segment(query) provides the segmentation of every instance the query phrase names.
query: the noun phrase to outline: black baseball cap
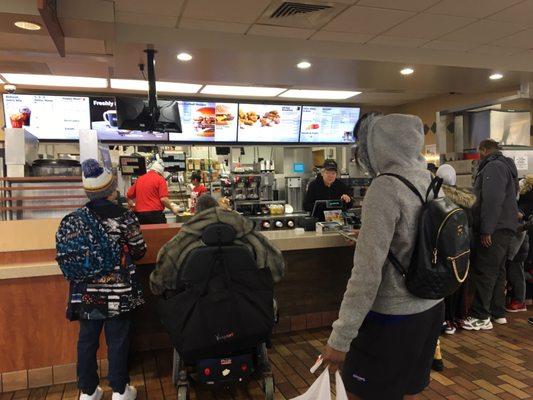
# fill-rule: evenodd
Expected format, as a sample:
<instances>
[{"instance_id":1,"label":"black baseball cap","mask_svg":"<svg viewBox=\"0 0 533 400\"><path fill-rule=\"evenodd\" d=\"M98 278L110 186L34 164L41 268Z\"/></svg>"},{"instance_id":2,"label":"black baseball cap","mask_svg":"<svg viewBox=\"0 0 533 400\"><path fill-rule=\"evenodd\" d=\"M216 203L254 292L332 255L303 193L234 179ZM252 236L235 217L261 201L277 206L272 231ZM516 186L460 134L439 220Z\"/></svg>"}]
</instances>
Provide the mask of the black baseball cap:
<instances>
[{"instance_id":1,"label":"black baseball cap","mask_svg":"<svg viewBox=\"0 0 533 400\"><path fill-rule=\"evenodd\" d=\"M323 164L323 169L328 170L333 170L338 171L338 167L336 162L332 159L326 159Z\"/></svg>"}]
</instances>

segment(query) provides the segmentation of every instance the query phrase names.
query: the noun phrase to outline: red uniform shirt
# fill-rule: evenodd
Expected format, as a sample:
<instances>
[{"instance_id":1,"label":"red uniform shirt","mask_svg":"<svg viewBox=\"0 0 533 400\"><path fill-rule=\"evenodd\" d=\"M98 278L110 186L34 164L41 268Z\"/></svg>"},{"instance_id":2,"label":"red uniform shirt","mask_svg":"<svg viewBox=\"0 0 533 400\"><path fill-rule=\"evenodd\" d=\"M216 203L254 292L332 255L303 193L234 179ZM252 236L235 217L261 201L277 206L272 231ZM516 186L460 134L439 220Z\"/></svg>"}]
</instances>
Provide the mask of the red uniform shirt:
<instances>
[{"instance_id":1,"label":"red uniform shirt","mask_svg":"<svg viewBox=\"0 0 533 400\"><path fill-rule=\"evenodd\" d=\"M191 196L191 212L196 212L196 204L198 197L207 192L208 192L207 188L202 184L200 184L192 189Z\"/></svg>"},{"instance_id":2,"label":"red uniform shirt","mask_svg":"<svg viewBox=\"0 0 533 400\"><path fill-rule=\"evenodd\" d=\"M161 203L160 199L164 197L168 197L168 187L165 179L155 171L150 171L140 177L139 177L133 186L128 190L127 197L132 200L135 199L135 211L138 212L159 211L163 211L166 207Z\"/></svg>"}]
</instances>

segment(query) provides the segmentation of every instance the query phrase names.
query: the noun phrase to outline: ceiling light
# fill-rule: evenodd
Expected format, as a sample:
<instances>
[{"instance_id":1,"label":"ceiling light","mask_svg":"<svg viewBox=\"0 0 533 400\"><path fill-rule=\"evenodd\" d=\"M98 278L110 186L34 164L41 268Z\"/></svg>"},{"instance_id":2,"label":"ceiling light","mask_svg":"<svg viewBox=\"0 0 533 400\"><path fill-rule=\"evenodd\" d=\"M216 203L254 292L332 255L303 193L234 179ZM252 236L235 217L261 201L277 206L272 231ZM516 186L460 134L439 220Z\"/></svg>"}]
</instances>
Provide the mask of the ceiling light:
<instances>
[{"instance_id":1,"label":"ceiling light","mask_svg":"<svg viewBox=\"0 0 533 400\"><path fill-rule=\"evenodd\" d=\"M81 77L71 76L49 75L24 74L8 73L0 73L4 78L7 81L13 84L25 85L44 86L91 88L108 88L108 82L106 78Z\"/></svg>"},{"instance_id":2,"label":"ceiling light","mask_svg":"<svg viewBox=\"0 0 533 400\"><path fill-rule=\"evenodd\" d=\"M206 94L216 95L239 96L269 97L273 97L277 95L286 90L284 88L266 87L240 86L209 85L206 85L201 91L201 93Z\"/></svg>"},{"instance_id":3,"label":"ceiling light","mask_svg":"<svg viewBox=\"0 0 533 400\"><path fill-rule=\"evenodd\" d=\"M188 53L182 52L184 53L180 53L177 55L177 59L181 61L188 61L192 60L193 56Z\"/></svg>"},{"instance_id":4,"label":"ceiling light","mask_svg":"<svg viewBox=\"0 0 533 400\"><path fill-rule=\"evenodd\" d=\"M171 82L157 81L156 84L156 88L158 92L176 93L197 93L202 86L201 84L195 84ZM141 91L148 91L148 81L142 80L114 79L111 79L111 88L116 89L124 90Z\"/></svg>"},{"instance_id":5,"label":"ceiling light","mask_svg":"<svg viewBox=\"0 0 533 400\"><path fill-rule=\"evenodd\" d=\"M306 61L302 61L295 66L300 69L307 69L311 67L313 65L310 62Z\"/></svg>"},{"instance_id":6,"label":"ceiling light","mask_svg":"<svg viewBox=\"0 0 533 400\"><path fill-rule=\"evenodd\" d=\"M33 31L41 30L42 26L38 24L33 22L25 21L17 21L13 23L16 27L21 29Z\"/></svg>"},{"instance_id":7,"label":"ceiling light","mask_svg":"<svg viewBox=\"0 0 533 400\"><path fill-rule=\"evenodd\" d=\"M403 75L410 75L414 73L414 69L409 67L405 67L407 68L404 68L399 72Z\"/></svg>"},{"instance_id":8,"label":"ceiling light","mask_svg":"<svg viewBox=\"0 0 533 400\"><path fill-rule=\"evenodd\" d=\"M295 98L304 99L317 99L340 100L347 99L363 93L358 91L345 91L323 90L311 90L291 89L279 95L279 97Z\"/></svg>"},{"instance_id":9,"label":"ceiling light","mask_svg":"<svg viewBox=\"0 0 533 400\"><path fill-rule=\"evenodd\" d=\"M491 75L490 74L489 79L494 80L498 80L503 78L503 75L499 73L495 73Z\"/></svg>"}]
</instances>

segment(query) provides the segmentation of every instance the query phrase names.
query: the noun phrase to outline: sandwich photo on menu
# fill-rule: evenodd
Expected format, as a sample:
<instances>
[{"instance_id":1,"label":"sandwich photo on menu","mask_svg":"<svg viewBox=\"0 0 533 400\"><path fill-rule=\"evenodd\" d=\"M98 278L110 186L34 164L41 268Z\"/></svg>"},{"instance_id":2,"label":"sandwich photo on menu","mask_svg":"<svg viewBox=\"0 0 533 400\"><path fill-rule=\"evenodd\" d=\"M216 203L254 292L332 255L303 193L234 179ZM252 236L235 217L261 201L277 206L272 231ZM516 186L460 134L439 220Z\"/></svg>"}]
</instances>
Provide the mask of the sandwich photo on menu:
<instances>
[{"instance_id":1,"label":"sandwich photo on menu","mask_svg":"<svg viewBox=\"0 0 533 400\"><path fill-rule=\"evenodd\" d=\"M233 121L235 118L230 109L227 105L223 104L217 104L215 109L216 115L216 125L219 126L225 126L230 125L231 121Z\"/></svg>"},{"instance_id":2,"label":"sandwich photo on menu","mask_svg":"<svg viewBox=\"0 0 533 400\"><path fill-rule=\"evenodd\" d=\"M194 119L194 123L193 125L198 136L207 137L214 137L215 133L215 124L216 120L215 115L215 107L201 107L196 110L196 116Z\"/></svg>"}]
</instances>

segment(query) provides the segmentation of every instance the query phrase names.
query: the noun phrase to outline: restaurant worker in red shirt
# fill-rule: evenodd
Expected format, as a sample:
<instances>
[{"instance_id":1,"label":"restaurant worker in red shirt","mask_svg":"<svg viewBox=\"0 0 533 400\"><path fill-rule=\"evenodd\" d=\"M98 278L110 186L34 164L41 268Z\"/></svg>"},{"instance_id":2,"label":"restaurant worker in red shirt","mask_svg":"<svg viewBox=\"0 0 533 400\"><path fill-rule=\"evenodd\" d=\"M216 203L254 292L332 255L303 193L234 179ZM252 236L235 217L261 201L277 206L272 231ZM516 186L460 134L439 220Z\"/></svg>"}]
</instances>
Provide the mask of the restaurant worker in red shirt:
<instances>
[{"instance_id":1,"label":"restaurant worker in red shirt","mask_svg":"<svg viewBox=\"0 0 533 400\"><path fill-rule=\"evenodd\" d=\"M178 211L178 206L169 200L167 182L163 176L164 170L164 165L162 160L158 158L150 165L148 173L139 177L133 186L127 191L128 202L131 206L135 200L134 211L138 218L141 224L163 224L167 222L164 213L165 208L169 209L176 215Z\"/></svg>"},{"instance_id":2,"label":"restaurant worker in red shirt","mask_svg":"<svg viewBox=\"0 0 533 400\"><path fill-rule=\"evenodd\" d=\"M193 172L191 175L191 183L193 187L191 191L191 204L190 211L194 214L196 211L196 203L198 198L203 194L208 192L208 190L202 182L202 178L200 172Z\"/></svg>"}]
</instances>

